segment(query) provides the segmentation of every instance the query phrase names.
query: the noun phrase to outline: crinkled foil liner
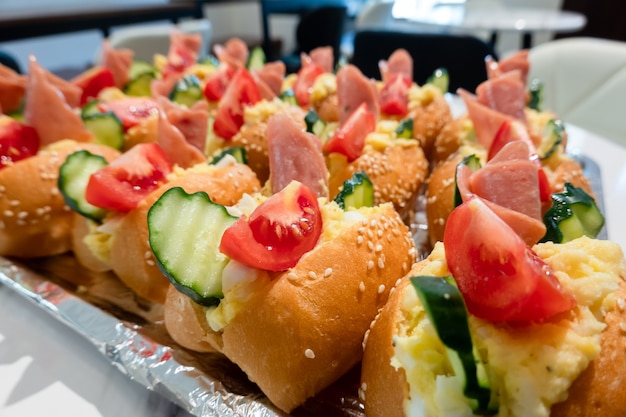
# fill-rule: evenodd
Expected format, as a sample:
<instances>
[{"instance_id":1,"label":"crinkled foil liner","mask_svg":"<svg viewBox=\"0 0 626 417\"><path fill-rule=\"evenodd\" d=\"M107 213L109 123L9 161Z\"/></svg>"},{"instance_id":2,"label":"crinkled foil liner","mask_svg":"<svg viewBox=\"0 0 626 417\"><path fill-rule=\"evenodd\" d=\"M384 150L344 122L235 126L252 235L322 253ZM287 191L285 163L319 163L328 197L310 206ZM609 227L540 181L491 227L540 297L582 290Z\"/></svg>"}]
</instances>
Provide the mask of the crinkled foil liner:
<instances>
[{"instance_id":1,"label":"crinkled foil liner","mask_svg":"<svg viewBox=\"0 0 626 417\"><path fill-rule=\"evenodd\" d=\"M82 268L69 254L56 257L25 261L16 261L0 257L0 281L82 335L118 369L148 389L158 393L195 416L286 416L283 412L274 407L235 365L219 354L198 354L179 347L170 339L162 324L162 307L138 298L110 273L95 273ZM294 416L364 416L363 408L357 394L359 369L355 368L343 379L293 412ZM599 167L595 162L581 155L573 155L582 164L586 176L590 179L600 207L603 212L603 198ZM416 201L416 215L411 226L418 247L424 248L428 237L422 197ZM607 238L606 225L599 237Z\"/></svg>"}]
</instances>

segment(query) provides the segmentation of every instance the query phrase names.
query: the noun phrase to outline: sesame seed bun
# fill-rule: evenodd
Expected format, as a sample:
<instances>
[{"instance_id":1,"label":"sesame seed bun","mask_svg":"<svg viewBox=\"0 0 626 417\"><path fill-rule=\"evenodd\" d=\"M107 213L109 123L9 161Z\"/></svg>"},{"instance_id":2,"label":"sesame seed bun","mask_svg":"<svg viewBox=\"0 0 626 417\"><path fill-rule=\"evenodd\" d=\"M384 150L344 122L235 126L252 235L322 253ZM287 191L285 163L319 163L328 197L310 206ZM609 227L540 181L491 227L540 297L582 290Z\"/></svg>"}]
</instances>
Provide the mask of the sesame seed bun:
<instances>
[{"instance_id":1,"label":"sesame seed bun","mask_svg":"<svg viewBox=\"0 0 626 417\"><path fill-rule=\"evenodd\" d=\"M168 280L157 267L156 262L149 246L149 235L147 223L147 213L154 202L169 188L180 186L189 193L204 191L210 196L212 201L225 205L234 205L244 193L252 193L260 188L258 180L253 172L247 165L239 164L230 164L212 171L200 172L189 172L173 178L150 194L134 209L114 221L120 221L114 231L111 243L111 255L110 264L113 271L120 279L139 296L158 303L164 303L169 285Z\"/></svg>"},{"instance_id":2,"label":"sesame seed bun","mask_svg":"<svg viewBox=\"0 0 626 417\"><path fill-rule=\"evenodd\" d=\"M285 412L290 412L334 382L360 362L362 354L362 339L371 321L387 300L389 294L398 279L409 271L416 258L416 251L408 229L389 202L376 208L367 209L365 217L345 227L333 238L320 243L311 251L305 254L295 267L281 273L257 272L256 279L250 283L245 301L219 333L206 336L209 342L244 371L251 381L255 382L272 403ZM190 327L198 327L195 318L190 316ZM172 303L165 303L165 310L172 307Z\"/></svg>"},{"instance_id":3,"label":"sesame seed bun","mask_svg":"<svg viewBox=\"0 0 626 417\"><path fill-rule=\"evenodd\" d=\"M0 255L27 258L50 256L66 252L71 247L70 236L73 214L67 206L57 186L60 167L70 153L80 149L85 149L95 154L102 155L108 158L114 158L120 153L116 150L106 146L65 140L41 150L35 155L0 170Z\"/></svg>"},{"instance_id":4,"label":"sesame seed bun","mask_svg":"<svg viewBox=\"0 0 626 417\"><path fill-rule=\"evenodd\" d=\"M209 327L206 318L204 307L196 303L184 294L179 291L171 284L167 290L164 311L164 324L167 331L174 341L183 347L198 352L214 352L215 350L207 340L213 332Z\"/></svg>"},{"instance_id":5,"label":"sesame seed bun","mask_svg":"<svg viewBox=\"0 0 626 417\"><path fill-rule=\"evenodd\" d=\"M424 151L425 155L430 156L433 150L436 139L439 135L440 131L452 120L452 115L448 103L443 95L438 95L426 105L420 106L411 112L410 117L413 117L413 129L414 133L413 137L419 141Z\"/></svg>"},{"instance_id":6,"label":"sesame seed bun","mask_svg":"<svg viewBox=\"0 0 626 417\"><path fill-rule=\"evenodd\" d=\"M409 326L415 326L402 312L411 308L406 304L405 292L413 289L408 277L418 275L432 260L427 259L414 265L412 271L400 281L391 295L387 303L373 322L364 343L364 351L359 395L365 406L365 414L369 417L404 417L407 403L413 401L409 395L410 390L404 368L391 360L395 356L394 337L401 333L410 334ZM603 319L607 326L601 334L600 352L573 382L568 391L567 399L551 406L550 415L554 417L621 417L626 409L626 385L623 374L626 367L626 356L624 352L626 344L626 282L621 275L618 289L606 298L614 297L613 304Z\"/></svg>"},{"instance_id":7,"label":"sesame seed bun","mask_svg":"<svg viewBox=\"0 0 626 417\"><path fill-rule=\"evenodd\" d=\"M428 231L431 245L435 245L435 242L443 240L443 236L446 220L454 208L455 176L456 167L462 159L461 153L454 153L446 160L437 164L432 170L427 180L426 197L426 213L428 224Z\"/></svg>"},{"instance_id":8,"label":"sesame seed bun","mask_svg":"<svg viewBox=\"0 0 626 417\"><path fill-rule=\"evenodd\" d=\"M441 128L434 142L430 156L431 165L436 165L436 164L446 160L457 151L464 141L464 132L467 126L472 124L467 115L463 115L463 116L450 120Z\"/></svg>"},{"instance_id":9,"label":"sesame seed bun","mask_svg":"<svg viewBox=\"0 0 626 417\"><path fill-rule=\"evenodd\" d=\"M331 169L329 184L329 191L331 198L339 193L345 180L350 179L354 173L364 171L372 181L374 192L374 203L379 204L391 202L402 218L406 218L413 206L415 199L421 190L425 179L428 174L428 162L418 142L414 140L396 140L391 146L387 146L384 150L379 151L371 147L366 147L362 155L351 163L340 165L340 169ZM327 164L332 167L334 163Z\"/></svg>"}]
</instances>

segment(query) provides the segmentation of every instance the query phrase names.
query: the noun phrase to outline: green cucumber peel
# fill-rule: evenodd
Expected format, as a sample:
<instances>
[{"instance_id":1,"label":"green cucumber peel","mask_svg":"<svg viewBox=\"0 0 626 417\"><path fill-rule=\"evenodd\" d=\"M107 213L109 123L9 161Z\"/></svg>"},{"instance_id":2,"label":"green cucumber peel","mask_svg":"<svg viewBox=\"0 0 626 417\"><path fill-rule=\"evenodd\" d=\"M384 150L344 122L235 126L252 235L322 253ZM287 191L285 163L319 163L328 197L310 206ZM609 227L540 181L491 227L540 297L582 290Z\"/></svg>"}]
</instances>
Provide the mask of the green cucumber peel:
<instances>
[{"instance_id":1,"label":"green cucumber peel","mask_svg":"<svg viewBox=\"0 0 626 417\"><path fill-rule=\"evenodd\" d=\"M344 210L349 207L357 208L364 207L370 207L374 206L374 200L373 185L367 174L363 171L353 173L352 177L344 182L341 190L333 200Z\"/></svg>"}]
</instances>

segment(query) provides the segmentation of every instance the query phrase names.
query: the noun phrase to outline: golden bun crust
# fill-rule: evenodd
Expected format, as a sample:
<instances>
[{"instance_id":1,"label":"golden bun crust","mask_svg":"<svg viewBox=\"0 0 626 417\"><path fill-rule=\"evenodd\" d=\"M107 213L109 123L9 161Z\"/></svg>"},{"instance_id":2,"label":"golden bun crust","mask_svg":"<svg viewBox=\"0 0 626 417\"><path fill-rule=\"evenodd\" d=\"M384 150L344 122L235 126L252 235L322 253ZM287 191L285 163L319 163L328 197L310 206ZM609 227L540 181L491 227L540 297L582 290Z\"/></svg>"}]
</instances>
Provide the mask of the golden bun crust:
<instances>
[{"instance_id":1,"label":"golden bun crust","mask_svg":"<svg viewBox=\"0 0 626 417\"><path fill-rule=\"evenodd\" d=\"M419 141L423 149L426 156L430 158L436 139L439 135L440 131L452 120L452 116L449 105L443 95L437 95L434 99L424 106L420 106L409 115L413 118L413 129L414 133L413 137Z\"/></svg>"},{"instance_id":2,"label":"golden bun crust","mask_svg":"<svg viewBox=\"0 0 626 417\"><path fill-rule=\"evenodd\" d=\"M389 292L399 278L407 273L415 259L415 249L408 230L390 203L376 209L364 222L359 221L344 230L332 240L321 244L303 256L295 267L274 277L261 274L255 284L255 291L222 331L223 353L241 368L275 405L288 413L337 380L361 360L363 337L374 317L387 300Z\"/></svg>"},{"instance_id":3,"label":"golden bun crust","mask_svg":"<svg viewBox=\"0 0 626 417\"><path fill-rule=\"evenodd\" d=\"M0 170L0 255L29 258L56 255L70 250L71 245L70 236L73 216L57 186L60 166L64 163L67 156L79 149L86 149L93 153L113 159L120 153L116 150L106 146L87 143L81 143L67 140L42 150L38 154Z\"/></svg>"},{"instance_id":4,"label":"golden bun crust","mask_svg":"<svg viewBox=\"0 0 626 417\"><path fill-rule=\"evenodd\" d=\"M91 228L94 227L95 223L83 216L75 212L73 215L73 220L71 232L71 249L78 263L89 270L97 272L102 272L111 270L110 264L101 259L96 256L89 246L85 243L84 238L91 232Z\"/></svg>"},{"instance_id":5,"label":"golden bun crust","mask_svg":"<svg viewBox=\"0 0 626 417\"><path fill-rule=\"evenodd\" d=\"M314 101L311 103L313 108L321 119L327 123L339 121L339 108L338 97L336 93L327 96L322 100L318 101Z\"/></svg>"},{"instance_id":6,"label":"golden bun crust","mask_svg":"<svg viewBox=\"0 0 626 417\"><path fill-rule=\"evenodd\" d=\"M339 193L344 181L350 179L354 173L364 170L372 182L374 191L374 201L377 205L390 201L404 219L412 208L416 197L419 193L428 174L428 162L422 150L417 141L405 141L401 144L387 146L382 153L370 147L366 148L363 154L354 161L337 170L332 170L329 181L329 193L332 198Z\"/></svg>"},{"instance_id":7,"label":"golden bun crust","mask_svg":"<svg viewBox=\"0 0 626 417\"><path fill-rule=\"evenodd\" d=\"M440 162L447 160L452 154L456 153L459 148L463 143L463 132L468 122L468 116L466 115L450 120L442 127L435 140L430 156L431 164L435 165Z\"/></svg>"},{"instance_id":8,"label":"golden bun crust","mask_svg":"<svg viewBox=\"0 0 626 417\"><path fill-rule=\"evenodd\" d=\"M626 333L623 328L626 321L626 310L621 306L626 300L626 282L622 280L620 288L616 294L618 302L614 309L608 312L604 319L607 327L602 334L601 343L601 352L574 382L569 390L568 398L565 402L556 404L551 408L551 417L623 417L626 409L626 382L624 373L626 369Z\"/></svg>"},{"instance_id":9,"label":"golden bun crust","mask_svg":"<svg viewBox=\"0 0 626 417\"><path fill-rule=\"evenodd\" d=\"M426 199L426 213L428 224L428 229L431 246L438 241L442 241L447 218L454 208L454 201L455 183L454 181L456 168L463 156L459 153L454 153L446 160L436 165L432 170L427 180Z\"/></svg>"},{"instance_id":10,"label":"golden bun crust","mask_svg":"<svg viewBox=\"0 0 626 417\"><path fill-rule=\"evenodd\" d=\"M387 303L373 322L364 342L364 351L361 369L361 383L359 391L359 398L363 401L367 417L404 417L404 401L409 395L409 389L404 368L397 369L391 365L391 360L395 354L393 347L393 338L397 331L397 327L401 320L401 304L404 297L404 292L410 282L405 276L390 295Z\"/></svg>"},{"instance_id":11,"label":"golden bun crust","mask_svg":"<svg viewBox=\"0 0 626 417\"><path fill-rule=\"evenodd\" d=\"M231 164L209 172L188 172L169 181L150 194L134 209L122 216L114 232L111 244L111 267L114 273L130 288L139 296L158 303L164 303L169 285L168 280L157 267L155 259L149 247L149 235L147 223L147 213L154 202L168 189L179 186L189 193L200 191L205 191L215 203L226 205L234 205L244 193L252 193L260 188L258 180L253 172L247 165L239 164Z\"/></svg>"},{"instance_id":12,"label":"golden bun crust","mask_svg":"<svg viewBox=\"0 0 626 417\"><path fill-rule=\"evenodd\" d=\"M198 352L213 352L215 350L210 343L206 341L208 334L213 333L209 327L207 322L204 308L179 291L171 284L167 291L164 306L164 324L168 333L174 341L183 347Z\"/></svg>"}]
</instances>

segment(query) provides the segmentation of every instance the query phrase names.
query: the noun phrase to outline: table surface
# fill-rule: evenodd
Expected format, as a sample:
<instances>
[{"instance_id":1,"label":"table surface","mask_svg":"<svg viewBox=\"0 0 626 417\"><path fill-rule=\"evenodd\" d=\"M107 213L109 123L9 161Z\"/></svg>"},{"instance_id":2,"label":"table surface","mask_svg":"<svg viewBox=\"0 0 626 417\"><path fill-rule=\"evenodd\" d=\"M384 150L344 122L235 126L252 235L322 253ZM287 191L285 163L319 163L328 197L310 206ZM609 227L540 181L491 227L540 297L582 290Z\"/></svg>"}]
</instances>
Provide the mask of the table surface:
<instances>
[{"instance_id":1,"label":"table surface","mask_svg":"<svg viewBox=\"0 0 626 417\"><path fill-rule=\"evenodd\" d=\"M38 306L19 296L10 288L0 284L0 391L0 416L5 417L19 417L27 415L44 415L48 417L80 416L85 417L114 417L130 415L137 417L189 417L188 413L131 380L108 363L92 344L69 328L54 319ZM609 237L626 249L626 219L622 213L626 200L626 148L575 126L568 125L569 149L582 153L600 165L605 208Z\"/></svg>"},{"instance_id":2,"label":"table surface","mask_svg":"<svg viewBox=\"0 0 626 417\"><path fill-rule=\"evenodd\" d=\"M444 28L452 28L472 30L527 32L549 31L554 32L570 32L578 30L584 27L586 23L586 17L582 14L570 11L512 7L508 7L497 1L470 6L463 2L432 0L397 0L392 10L392 16L396 19Z\"/></svg>"}]
</instances>

